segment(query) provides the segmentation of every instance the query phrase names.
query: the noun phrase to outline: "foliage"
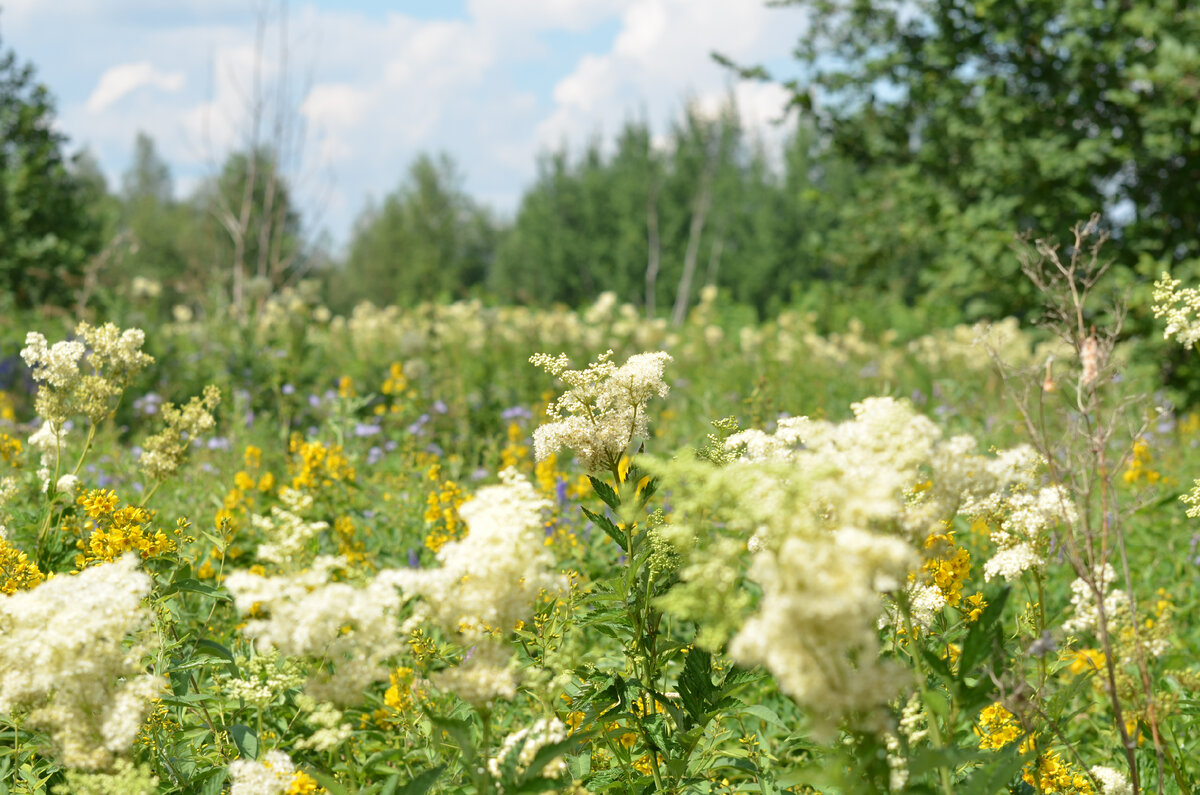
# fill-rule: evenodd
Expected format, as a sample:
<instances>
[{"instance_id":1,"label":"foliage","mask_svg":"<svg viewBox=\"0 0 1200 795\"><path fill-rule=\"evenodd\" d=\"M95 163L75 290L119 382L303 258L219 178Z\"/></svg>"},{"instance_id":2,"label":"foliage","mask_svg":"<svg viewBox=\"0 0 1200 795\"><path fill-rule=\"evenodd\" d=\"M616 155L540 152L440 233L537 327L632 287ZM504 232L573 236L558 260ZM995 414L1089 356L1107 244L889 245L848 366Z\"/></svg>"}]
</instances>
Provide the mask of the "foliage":
<instances>
[{"instance_id":1,"label":"foliage","mask_svg":"<svg viewBox=\"0 0 1200 795\"><path fill-rule=\"evenodd\" d=\"M849 227L865 230L855 261L897 268L908 289L964 306L968 317L995 316L1031 306L1031 291L1006 253L1012 233L1064 228L1099 207L1124 244L1117 254L1122 285L1154 275L1163 267L1194 273L1200 208L1189 189L1200 154L1193 144L1195 85L1190 79L1200 56L1194 46L1200 15L1194 7L1178 4L1027 0L1014 7L1005 3L929 0L913 3L792 0L809 22L796 51L806 76L788 83L805 118L814 120L829 138L834 156L847 158L861 172L865 185L842 216Z\"/></svg>"},{"instance_id":2,"label":"foliage","mask_svg":"<svg viewBox=\"0 0 1200 795\"><path fill-rule=\"evenodd\" d=\"M489 214L464 193L456 166L447 155L433 158L423 154L413 161L405 182L376 209L368 209L359 219L345 264L329 274L332 303L345 308L360 300L371 300L378 304L410 304L429 299L462 298L486 279L497 242L499 232Z\"/></svg>"},{"instance_id":3,"label":"foliage","mask_svg":"<svg viewBox=\"0 0 1200 795\"><path fill-rule=\"evenodd\" d=\"M54 105L48 89L36 81L32 66L19 63L15 52L0 50L0 279L7 302L20 307L67 303L80 283L84 267L101 246L101 226L88 211L87 196L64 151L65 137L53 128Z\"/></svg>"}]
</instances>

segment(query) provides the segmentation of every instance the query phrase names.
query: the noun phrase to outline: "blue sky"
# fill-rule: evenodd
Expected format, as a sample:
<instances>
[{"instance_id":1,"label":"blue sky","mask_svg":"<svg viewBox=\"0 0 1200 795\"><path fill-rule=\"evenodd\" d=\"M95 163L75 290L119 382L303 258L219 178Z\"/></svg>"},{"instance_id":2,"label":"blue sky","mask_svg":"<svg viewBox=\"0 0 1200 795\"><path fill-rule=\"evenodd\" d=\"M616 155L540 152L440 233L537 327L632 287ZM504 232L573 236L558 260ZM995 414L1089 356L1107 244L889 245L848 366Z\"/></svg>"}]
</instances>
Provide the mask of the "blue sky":
<instances>
[{"instance_id":1,"label":"blue sky","mask_svg":"<svg viewBox=\"0 0 1200 795\"><path fill-rule=\"evenodd\" d=\"M0 0L0 43L33 64L58 101L58 123L75 147L88 146L115 187L129 164L136 132L148 132L171 167L180 196L213 172L230 149L242 146L251 138L253 97L263 96L262 138L270 140L273 119L283 120L292 186L309 222L342 243L369 199L379 200L398 186L410 161L419 153L446 151L456 159L468 190L503 213L511 213L535 173L537 152L564 144L577 147L596 134L611 136L630 115L644 116L660 132L681 112L686 97L712 109L732 93L745 120L771 139L783 134L768 122L779 115L785 96L777 86L739 82L709 59L715 49L742 61L784 65L803 24L796 10L766 8L762 0L316 0L288 3L283 37L279 2L249 0ZM255 30L264 13L269 20L260 59L256 60ZM262 90L254 91L257 60Z\"/></svg>"}]
</instances>

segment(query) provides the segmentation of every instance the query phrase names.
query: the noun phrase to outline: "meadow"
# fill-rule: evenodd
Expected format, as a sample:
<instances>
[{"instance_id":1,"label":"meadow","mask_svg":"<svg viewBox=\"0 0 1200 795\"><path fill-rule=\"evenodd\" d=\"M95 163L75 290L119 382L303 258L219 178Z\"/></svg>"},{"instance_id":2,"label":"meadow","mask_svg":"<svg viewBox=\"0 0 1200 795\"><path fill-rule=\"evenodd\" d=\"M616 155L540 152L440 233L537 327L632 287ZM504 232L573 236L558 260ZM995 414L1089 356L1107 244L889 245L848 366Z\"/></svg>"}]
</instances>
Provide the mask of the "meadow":
<instances>
[{"instance_id":1,"label":"meadow","mask_svg":"<svg viewBox=\"0 0 1200 795\"><path fill-rule=\"evenodd\" d=\"M787 310L760 324L707 289L683 325L671 326L605 294L582 311L453 303L332 313L306 285L267 297L246 321L181 307L164 323L131 302L114 324L30 313L5 319L0 459L0 793L694 793L1193 793L1200 784L1194 581L1200 540L1188 515L1200 466L1200 417L1159 383L1158 346L1107 327L1099 260L1087 257L1087 228L1068 262L1050 248L1026 264L1047 303L1039 326L1008 320L900 337L850 322L842 333L818 334L813 315ZM1200 297L1165 280L1156 295L1161 334L1193 347Z\"/></svg>"}]
</instances>

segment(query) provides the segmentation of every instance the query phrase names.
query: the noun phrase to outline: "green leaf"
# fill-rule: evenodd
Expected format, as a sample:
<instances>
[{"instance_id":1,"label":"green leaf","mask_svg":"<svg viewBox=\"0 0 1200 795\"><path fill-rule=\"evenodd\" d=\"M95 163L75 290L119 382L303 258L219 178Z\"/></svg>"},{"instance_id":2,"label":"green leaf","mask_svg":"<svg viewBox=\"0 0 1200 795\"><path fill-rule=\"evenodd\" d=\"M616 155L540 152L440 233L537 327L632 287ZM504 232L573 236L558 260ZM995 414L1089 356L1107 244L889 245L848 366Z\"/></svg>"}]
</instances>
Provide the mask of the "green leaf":
<instances>
[{"instance_id":1,"label":"green leaf","mask_svg":"<svg viewBox=\"0 0 1200 795\"><path fill-rule=\"evenodd\" d=\"M713 700L713 696L718 692L712 683L711 654L697 647L687 654L685 664L678 681L678 690L682 704L690 717L697 723L702 722Z\"/></svg>"},{"instance_id":2,"label":"green leaf","mask_svg":"<svg viewBox=\"0 0 1200 795\"><path fill-rule=\"evenodd\" d=\"M969 778L960 785L963 795L995 795L999 793L1007 793L1009 784L1022 768L1024 761L1014 745L995 753L995 759L975 770Z\"/></svg>"},{"instance_id":3,"label":"green leaf","mask_svg":"<svg viewBox=\"0 0 1200 795\"><path fill-rule=\"evenodd\" d=\"M777 714L766 706L757 704L743 706L740 711L745 714L751 715L768 724L773 725L785 731L790 729Z\"/></svg>"},{"instance_id":4,"label":"green leaf","mask_svg":"<svg viewBox=\"0 0 1200 795\"><path fill-rule=\"evenodd\" d=\"M614 540L623 551L628 552L625 535L625 533L619 529L606 517L600 514L594 512L585 507L581 506L581 509L590 520L604 531L608 536Z\"/></svg>"},{"instance_id":5,"label":"green leaf","mask_svg":"<svg viewBox=\"0 0 1200 795\"><path fill-rule=\"evenodd\" d=\"M425 771L418 775L405 785L402 789L396 790L396 795L424 795L436 782L445 769L445 765L440 765Z\"/></svg>"},{"instance_id":6,"label":"green leaf","mask_svg":"<svg viewBox=\"0 0 1200 795\"><path fill-rule=\"evenodd\" d=\"M236 724L229 727L229 733L235 744L242 756L251 759L257 759L259 748L259 742L256 733L250 727L240 724Z\"/></svg>"},{"instance_id":7,"label":"green leaf","mask_svg":"<svg viewBox=\"0 0 1200 795\"><path fill-rule=\"evenodd\" d=\"M186 578L173 582L163 590L163 596L182 591L198 593L219 600L232 601L232 597L227 593L198 579L192 578Z\"/></svg>"},{"instance_id":8,"label":"green leaf","mask_svg":"<svg viewBox=\"0 0 1200 795\"><path fill-rule=\"evenodd\" d=\"M621 503L619 496L607 483L589 474L588 478L592 485L595 494L611 508L615 511L619 510Z\"/></svg>"},{"instance_id":9,"label":"green leaf","mask_svg":"<svg viewBox=\"0 0 1200 795\"><path fill-rule=\"evenodd\" d=\"M987 657L996 643L1002 643L1002 626L998 626L1011 591L1010 587L1006 587L989 600L980 617L971 627L963 643L959 661L959 679L974 671L980 662Z\"/></svg>"},{"instance_id":10,"label":"green leaf","mask_svg":"<svg viewBox=\"0 0 1200 795\"><path fill-rule=\"evenodd\" d=\"M349 795L348 790L329 774L317 771L312 771L311 776L332 795Z\"/></svg>"},{"instance_id":11,"label":"green leaf","mask_svg":"<svg viewBox=\"0 0 1200 795\"><path fill-rule=\"evenodd\" d=\"M226 647L210 639L201 639L196 642L194 653L219 657L231 663L235 662L234 654Z\"/></svg>"}]
</instances>

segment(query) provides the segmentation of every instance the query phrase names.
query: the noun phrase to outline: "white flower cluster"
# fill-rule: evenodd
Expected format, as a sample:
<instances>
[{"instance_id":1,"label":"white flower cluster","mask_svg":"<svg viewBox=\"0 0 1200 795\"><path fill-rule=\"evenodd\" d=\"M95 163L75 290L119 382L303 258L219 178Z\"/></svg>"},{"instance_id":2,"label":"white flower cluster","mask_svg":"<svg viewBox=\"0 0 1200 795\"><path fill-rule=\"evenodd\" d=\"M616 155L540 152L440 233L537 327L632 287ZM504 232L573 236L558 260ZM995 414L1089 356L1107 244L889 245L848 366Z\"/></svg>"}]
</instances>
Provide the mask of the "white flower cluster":
<instances>
[{"instance_id":1,"label":"white flower cluster","mask_svg":"<svg viewBox=\"0 0 1200 795\"><path fill-rule=\"evenodd\" d=\"M32 377L40 384L35 404L37 411L46 421L60 424L74 414L83 413L95 424L110 414L115 401L138 373L154 360L140 350L146 338L140 329L120 330L111 322L95 328L84 321L75 328L77 339L58 342L51 346L43 335L37 332L29 332L21 356L32 371Z\"/></svg>"},{"instance_id":2,"label":"white flower cluster","mask_svg":"<svg viewBox=\"0 0 1200 795\"><path fill-rule=\"evenodd\" d=\"M1032 469L1028 477L1018 476L1016 490L1007 487L1013 484L1000 484L1000 488L982 497L968 499L962 510L965 515L986 520L992 528L990 537L997 550L984 566L985 579L1001 576L1010 581L1019 578L1024 572L1045 565L1037 550L1045 541L1049 531L1056 526L1074 524L1078 519L1074 503L1066 489L1060 486L1047 486L1034 491L1026 490L1032 482Z\"/></svg>"},{"instance_id":3,"label":"white flower cluster","mask_svg":"<svg viewBox=\"0 0 1200 795\"><path fill-rule=\"evenodd\" d=\"M381 572L378 578L398 585L404 592L422 596L413 618L431 621L464 645L476 647L464 665L441 674L442 680L434 680L472 703L483 703L497 696L510 697L514 686L508 667L509 652L495 640L511 632L518 621L529 618L534 602L542 591L557 592L563 588L562 577L551 573L553 558L544 546L541 513L549 505L528 480L511 468L501 473L502 484L482 488L458 510L469 530L464 538L445 544L436 556L442 566L425 570L404 569Z\"/></svg>"},{"instance_id":4,"label":"white flower cluster","mask_svg":"<svg viewBox=\"0 0 1200 795\"><path fill-rule=\"evenodd\" d=\"M242 632L254 640L262 653L274 648L286 656L320 658L334 663L336 671L326 669L307 680L306 691L317 700L342 705L359 703L367 686L388 676L384 661L402 649L395 620L402 601L393 584L382 574L364 587L330 581L333 572L345 567L344 559L322 555L308 569L295 574L267 577L246 571L233 572L224 584L233 593L236 609L249 616Z\"/></svg>"},{"instance_id":5,"label":"white flower cluster","mask_svg":"<svg viewBox=\"0 0 1200 795\"><path fill-rule=\"evenodd\" d=\"M80 363L86 351L86 347L81 340L59 341L50 347L46 338L40 332L28 332L25 346L20 353L27 366L31 367L33 379L57 389L72 389L81 376Z\"/></svg>"},{"instance_id":6,"label":"white flower cluster","mask_svg":"<svg viewBox=\"0 0 1200 795\"><path fill-rule=\"evenodd\" d=\"M927 537L942 533L957 514L985 513L1003 527L1004 537L1038 544L1055 519L1073 517L1073 508L1057 488L1030 492L1041 460L1027 445L992 456L980 455L969 435L942 439L939 428L904 401L876 397L853 405L854 420L838 423L796 418L781 419L773 435L751 429L730 437L725 444L741 457L701 480L703 496L676 495L685 515L691 499L726 521L729 528L745 532L752 555L748 576L763 587L758 607L732 639L729 650L741 664L764 664L784 689L830 727L852 712L869 713L891 696L900 683L878 657L877 625L885 618L881 594L907 588L918 621L944 608L946 598L937 587L905 586ZM705 572L701 561L692 561L680 572L686 584ZM675 537L686 532L686 515L675 522L672 537L685 553L688 545ZM1014 555L1015 543L1002 547L999 563ZM1000 570L1015 574L1017 566L1000 565Z\"/></svg>"},{"instance_id":7,"label":"white flower cluster","mask_svg":"<svg viewBox=\"0 0 1200 795\"><path fill-rule=\"evenodd\" d=\"M1074 615L1063 624L1063 629L1068 633L1079 633L1094 632L1099 625L1099 612L1097 603L1091 588L1083 578L1077 578L1071 585L1072 595L1071 602ZM1111 620L1119 612L1128 608L1129 604L1128 596L1123 590L1110 587L1117 577L1111 564L1105 562L1098 573L1097 586L1103 595L1105 615Z\"/></svg>"},{"instance_id":8,"label":"white flower cluster","mask_svg":"<svg viewBox=\"0 0 1200 795\"><path fill-rule=\"evenodd\" d=\"M517 755L515 770L516 775L524 773L542 748L565 740L567 735L566 726L557 718L539 719L531 726L506 735L499 752L488 760L488 769L496 779L501 779L503 767L515 751ZM545 778L555 778L567 769L565 761L562 756L557 756L542 768L540 775Z\"/></svg>"},{"instance_id":9,"label":"white flower cluster","mask_svg":"<svg viewBox=\"0 0 1200 795\"><path fill-rule=\"evenodd\" d=\"M242 700L250 705L262 709L281 697L289 690L300 686L304 681L293 661L282 659L277 649L272 649L246 658L238 658L238 668L241 676L218 675L217 680L221 690L228 697Z\"/></svg>"},{"instance_id":10,"label":"white flower cluster","mask_svg":"<svg viewBox=\"0 0 1200 795\"><path fill-rule=\"evenodd\" d=\"M272 750L265 753L261 761L241 759L230 762L228 769L232 783L229 795L285 795L289 792L296 769L290 757L284 751Z\"/></svg>"},{"instance_id":11,"label":"white flower cluster","mask_svg":"<svg viewBox=\"0 0 1200 795\"><path fill-rule=\"evenodd\" d=\"M272 506L270 516L255 515L252 519L252 525L270 539L258 546L256 555L259 559L289 569L308 563L312 555L306 554L312 540L329 527L325 521L307 522L298 514L312 506L312 497L294 489L284 488L281 492L281 498L287 507Z\"/></svg>"},{"instance_id":12,"label":"white flower cluster","mask_svg":"<svg viewBox=\"0 0 1200 795\"><path fill-rule=\"evenodd\" d=\"M43 493L48 492L50 486L51 474L57 463L69 429L63 425L57 425L49 420L44 420L41 426L27 438L28 443L31 449L39 450L41 454L37 475L42 484L41 488Z\"/></svg>"},{"instance_id":13,"label":"white flower cluster","mask_svg":"<svg viewBox=\"0 0 1200 795\"><path fill-rule=\"evenodd\" d=\"M343 713L330 703L322 703L314 706L307 718L308 722L318 728L310 737L299 739L294 745L298 750L311 749L320 753L333 750L349 739L353 732L351 724L343 721Z\"/></svg>"},{"instance_id":14,"label":"white flower cluster","mask_svg":"<svg viewBox=\"0 0 1200 795\"><path fill-rule=\"evenodd\" d=\"M150 577L136 569L136 556L128 554L118 560L89 568L78 574L53 577L31 590L0 598L0 714L9 714L18 709L28 709L27 725L47 730L55 744L59 758L66 766L92 770L105 768L132 744L151 700L162 692L163 680L143 673L142 646L125 647L125 639L143 628L149 616L141 601L151 591Z\"/></svg>"},{"instance_id":15,"label":"white flower cluster","mask_svg":"<svg viewBox=\"0 0 1200 795\"><path fill-rule=\"evenodd\" d=\"M1163 338L1169 340L1173 335L1184 347L1193 347L1200 339L1200 292L1193 288L1181 288L1182 281L1170 278L1168 273L1164 272L1154 285L1153 302L1153 310L1155 318L1167 318Z\"/></svg>"},{"instance_id":16,"label":"white flower cluster","mask_svg":"<svg viewBox=\"0 0 1200 795\"><path fill-rule=\"evenodd\" d=\"M1132 786L1124 774L1112 768L1105 766L1093 766L1089 771L1101 786L1101 795L1133 795Z\"/></svg>"},{"instance_id":17,"label":"white flower cluster","mask_svg":"<svg viewBox=\"0 0 1200 795\"><path fill-rule=\"evenodd\" d=\"M670 389L663 379L665 365L672 359L666 352L636 354L619 367L610 361L611 349L583 370L569 370L570 360L564 355L554 357L541 353L530 358L530 362L557 376L569 389L547 408L548 422L535 429L534 443L537 460L542 461L563 447L574 450L583 466L590 471L615 467L633 439L647 434L646 405L652 396L665 397Z\"/></svg>"}]
</instances>

